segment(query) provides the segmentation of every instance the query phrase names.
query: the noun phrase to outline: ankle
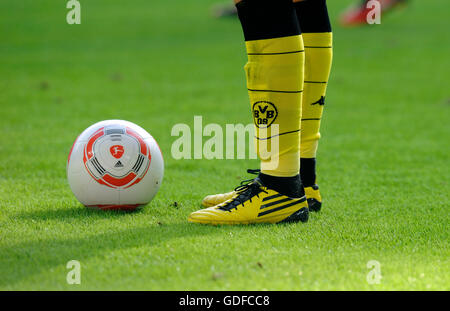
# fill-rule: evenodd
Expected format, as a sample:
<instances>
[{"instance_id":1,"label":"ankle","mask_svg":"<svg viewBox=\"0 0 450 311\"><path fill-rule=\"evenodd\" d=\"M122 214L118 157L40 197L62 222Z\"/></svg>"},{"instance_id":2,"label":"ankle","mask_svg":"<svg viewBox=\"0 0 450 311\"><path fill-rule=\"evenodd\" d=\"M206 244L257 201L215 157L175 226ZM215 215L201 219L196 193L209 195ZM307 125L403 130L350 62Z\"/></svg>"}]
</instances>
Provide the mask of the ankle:
<instances>
[{"instance_id":1,"label":"ankle","mask_svg":"<svg viewBox=\"0 0 450 311\"><path fill-rule=\"evenodd\" d=\"M316 159L314 158L301 158L300 161L300 169L301 181L304 187L309 187L313 186L316 182Z\"/></svg>"},{"instance_id":2,"label":"ankle","mask_svg":"<svg viewBox=\"0 0 450 311\"><path fill-rule=\"evenodd\" d=\"M280 193L289 197L295 198L299 198L304 196L304 191L300 177L300 174L292 177L283 177L273 176L261 173L258 174L257 180L261 182L263 186L274 190Z\"/></svg>"}]
</instances>

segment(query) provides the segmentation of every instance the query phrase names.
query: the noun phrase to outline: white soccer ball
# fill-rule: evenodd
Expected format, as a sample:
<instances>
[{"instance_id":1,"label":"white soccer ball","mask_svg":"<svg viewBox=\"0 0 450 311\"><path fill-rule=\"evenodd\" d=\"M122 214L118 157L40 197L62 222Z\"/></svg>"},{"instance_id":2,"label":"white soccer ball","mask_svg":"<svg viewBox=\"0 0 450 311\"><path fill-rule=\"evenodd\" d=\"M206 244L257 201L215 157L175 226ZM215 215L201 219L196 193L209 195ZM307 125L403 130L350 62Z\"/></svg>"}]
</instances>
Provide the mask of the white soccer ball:
<instances>
[{"instance_id":1,"label":"white soccer ball","mask_svg":"<svg viewBox=\"0 0 450 311\"><path fill-rule=\"evenodd\" d=\"M78 136L69 154L67 165L67 174L70 187L76 198L85 206L108 210L112 209L125 210L133 210L150 202L159 190L163 178L164 168L162 153L156 141L147 131L133 123L121 120L109 120L99 122L89 127Z\"/></svg>"}]
</instances>

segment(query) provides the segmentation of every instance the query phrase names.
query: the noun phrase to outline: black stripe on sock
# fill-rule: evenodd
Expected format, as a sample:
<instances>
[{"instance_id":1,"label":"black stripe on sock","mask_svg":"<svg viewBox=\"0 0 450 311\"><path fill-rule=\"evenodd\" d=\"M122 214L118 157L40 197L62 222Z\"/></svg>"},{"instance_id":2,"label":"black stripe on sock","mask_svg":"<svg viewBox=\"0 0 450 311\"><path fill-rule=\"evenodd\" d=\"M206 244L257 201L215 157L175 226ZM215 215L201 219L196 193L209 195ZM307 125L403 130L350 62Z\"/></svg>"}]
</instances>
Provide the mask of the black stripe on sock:
<instances>
[{"instance_id":1,"label":"black stripe on sock","mask_svg":"<svg viewBox=\"0 0 450 311\"><path fill-rule=\"evenodd\" d=\"M303 46L306 48L332 48L332 46Z\"/></svg>"},{"instance_id":2,"label":"black stripe on sock","mask_svg":"<svg viewBox=\"0 0 450 311\"><path fill-rule=\"evenodd\" d=\"M304 202L305 200L306 202L306 198L305 196L298 200L296 201L279 207L269 210L262 212L258 214L258 217L266 215L283 209L299 204Z\"/></svg>"},{"instance_id":3,"label":"black stripe on sock","mask_svg":"<svg viewBox=\"0 0 450 311\"><path fill-rule=\"evenodd\" d=\"M300 50L296 51L282 52L266 53L249 53L246 55L277 55L292 54L301 53L305 51L306 50Z\"/></svg>"},{"instance_id":4,"label":"black stripe on sock","mask_svg":"<svg viewBox=\"0 0 450 311\"><path fill-rule=\"evenodd\" d=\"M317 84L325 84L329 82L325 81L304 81L304 83Z\"/></svg>"},{"instance_id":5,"label":"black stripe on sock","mask_svg":"<svg viewBox=\"0 0 450 311\"><path fill-rule=\"evenodd\" d=\"M302 93L303 91L304 90L296 91L291 91L275 90L262 90L252 89L248 89L248 91L255 92L267 92L284 93Z\"/></svg>"},{"instance_id":6,"label":"black stripe on sock","mask_svg":"<svg viewBox=\"0 0 450 311\"><path fill-rule=\"evenodd\" d=\"M299 130L289 131L291 132L286 132L271 136L266 138L262 138L255 136L256 139L261 140L267 140L272 138L275 137L288 134L293 133L300 132L300 128Z\"/></svg>"},{"instance_id":7,"label":"black stripe on sock","mask_svg":"<svg viewBox=\"0 0 450 311\"><path fill-rule=\"evenodd\" d=\"M301 119L301 121L305 121L318 120L322 120L319 118L307 118L305 119Z\"/></svg>"}]
</instances>

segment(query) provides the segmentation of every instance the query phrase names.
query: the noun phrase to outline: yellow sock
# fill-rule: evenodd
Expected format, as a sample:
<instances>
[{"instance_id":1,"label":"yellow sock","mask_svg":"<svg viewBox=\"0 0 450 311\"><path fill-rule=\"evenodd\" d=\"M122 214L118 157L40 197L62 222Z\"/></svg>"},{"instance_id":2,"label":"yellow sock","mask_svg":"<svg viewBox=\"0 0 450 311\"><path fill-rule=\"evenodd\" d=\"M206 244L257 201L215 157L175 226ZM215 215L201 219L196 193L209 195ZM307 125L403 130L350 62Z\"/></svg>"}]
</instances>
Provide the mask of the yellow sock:
<instances>
[{"instance_id":1,"label":"yellow sock","mask_svg":"<svg viewBox=\"0 0 450 311\"><path fill-rule=\"evenodd\" d=\"M248 62L245 67L251 107L256 130L256 149L261 160L261 169L262 173L273 176L288 177L299 174L300 142L300 124L302 103L304 55L304 49L302 35L294 35L279 38L245 41L248 55ZM277 145L274 141L278 142L278 150L274 153L271 147ZM271 151L269 157L264 151Z\"/></svg>"},{"instance_id":2,"label":"yellow sock","mask_svg":"<svg viewBox=\"0 0 450 311\"><path fill-rule=\"evenodd\" d=\"M315 158L317 150L320 134L319 130L325 101L326 90L331 68L332 58L332 32L326 32L324 33L303 33L303 37L305 49L305 76L302 109L302 115L301 128L302 132L301 139L301 158Z\"/></svg>"}]
</instances>

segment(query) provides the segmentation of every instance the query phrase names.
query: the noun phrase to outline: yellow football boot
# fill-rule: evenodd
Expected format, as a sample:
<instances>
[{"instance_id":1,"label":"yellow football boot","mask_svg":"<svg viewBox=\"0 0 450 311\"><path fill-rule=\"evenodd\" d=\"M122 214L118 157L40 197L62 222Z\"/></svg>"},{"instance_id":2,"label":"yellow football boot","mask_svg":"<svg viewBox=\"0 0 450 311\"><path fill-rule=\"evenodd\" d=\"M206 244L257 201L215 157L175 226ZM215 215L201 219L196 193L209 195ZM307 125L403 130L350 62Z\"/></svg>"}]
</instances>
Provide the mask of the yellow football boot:
<instances>
[{"instance_id":1,"label":"yellow football boot","mask_svg":"<svg viewBox=\"0 0 450 311\"><path fill-rule=\"evenodd\" d=\"M304 188L305 194L306 195L309 209L316 212L320 211L322 203L322 199L320 193L319 188L317 184L313 185L314 186Z\"/></svg>"},{"instance_id":2,"label":"yellow football boot","mask_svg":"<svg viewBox=\"0 0 450 311\"><path fill-rule=\"evenodd\" d=\"M309 210L312 211L317 212L321 210L322 201L318 185L316 184L310 187L305 187L304 189L308 204ZM204 198L202 202L202 206L206 207L210 207L218 205L232 198L236 194L235 190L230 192L221 194L209 195ZM254 169L248 169L247 172L251 174L258 174L260 170Z\"/></svg>"},{"instance_id":3,"label":"yellow football boot","mask_svg":"<svg viewBox=\"0 0 450 311\"><path fill-rule=\"evenodd\" d=\"M206 196L202 201L202 206L205 207L210 207L215 206L224 202L232 198L236 193L236 191L231 191L231 192L220 194L215 194ZM255 175L257 175L260 173L260 169L247 169L247 173ZM242 185L247 182L252 181L254 180L252 179L248 179L250 180L245 180L241 182L241 186Z\"/></svg>"},{"instance_id":4,"label":"yellow football boot","mask_svg":"<svg viewBox=\"0 0 450 311\"><path fill-rule=\"evenodd\" d=\"M309 214L308 204L305 196L298 198L292 198L284 195L274 190L263 186L260 180L257 178L236 188L231 198L217 205L196 211L190 214L188 218L188 222L195 223L216 225L227 224L242 224L265 223L298 222L298 221L307 222Z\"/></svg>"},{"instance_id":5,"label":"yellow football boot","mask_svg":"<svg viewBox=\"0 0 450 311\"><path fill-rule=\"evenodd\" d=\"M204 198L202 202L202 206L206 207L210 207L215 206L224 202L230 199L235 195L235 191L231 191L231 192L221 194L209 195Z\"/></svg>"}]
</instances>

